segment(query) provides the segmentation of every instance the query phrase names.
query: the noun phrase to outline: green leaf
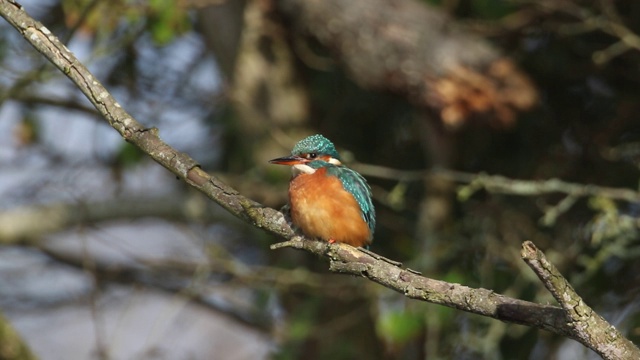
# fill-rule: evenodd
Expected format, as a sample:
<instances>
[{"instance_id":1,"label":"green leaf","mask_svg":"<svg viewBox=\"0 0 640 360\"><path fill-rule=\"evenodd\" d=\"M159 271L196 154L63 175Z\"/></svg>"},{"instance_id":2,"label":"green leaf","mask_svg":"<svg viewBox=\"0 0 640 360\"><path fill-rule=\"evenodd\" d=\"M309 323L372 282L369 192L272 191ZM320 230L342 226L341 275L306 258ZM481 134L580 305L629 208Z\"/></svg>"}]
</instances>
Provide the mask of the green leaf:
<instances>
[{"instance_id":1,"label":"green leaf","mask_svg":"<svg viewBox=\"0 0 640 360\"><path fill-rule=\"evenodd\" d=\"M189 30L189 23L186 11L177 4L175 0L149 0L149 27L154 41L159 45L163 45L169 43L176 37Z\"/></svg>"}]
</instances>

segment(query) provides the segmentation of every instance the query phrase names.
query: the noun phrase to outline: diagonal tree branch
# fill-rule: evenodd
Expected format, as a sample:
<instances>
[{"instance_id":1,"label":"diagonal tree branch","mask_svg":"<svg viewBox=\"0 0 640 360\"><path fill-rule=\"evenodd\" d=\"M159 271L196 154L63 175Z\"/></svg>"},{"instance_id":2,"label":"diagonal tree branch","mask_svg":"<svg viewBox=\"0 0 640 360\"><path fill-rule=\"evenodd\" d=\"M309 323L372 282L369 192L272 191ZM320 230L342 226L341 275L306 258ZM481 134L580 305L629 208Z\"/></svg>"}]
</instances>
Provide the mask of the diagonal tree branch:
<instances>
[{"instance_id":1,"label":"diagonal tree branch","mask_svg":"<svg viewBox=\"0 0 640 360\"><path fill-rule=\"evenodd\" d=\"M572 338L581 342L594 344L591 348L604 358L611 359L637 359L637 348L626 339L615 327L611 325L601 316L588 306L553 264L548 261L543 253L529 240L523 243L521 254L524 260L536 274L562 307L568 319L567 323L572 329Z\"/></svg>"},{"instance_id":2,"label":"diagonal tree branch","mask_svg":"<svg viewBox=\"0 0 640 360\"><path fill-rule=\"evenodd\" d=\"M20 5L12 1L0 0L0 14L31 44L74 82L107 122L122 135L124 139L134 144L160 164L203 193L234 215L251 224L287 240L271 248L291 247L307 251L328 259L333 272L365 277L414 299L426 301L509 322L530 326L575 339L607 359L640 358L640 350L603 320L594 325L605 324L607 333L612 335L603 339L582 336L576 329L574 319L568 308L537 304L500 295L486 289L477 289L427 278L412 270L402 268L399 264L372 253L341 244L311 241L295 235L282 213L247 198L215 177L204 172L191 157L172 148L161 140L156 129L146 129L122 108L105 88L49 30L29 16ZM530 248L533 244L525 243L525 247ZM616 348L607 350L606 345Z\"/></svg>"},{"instance_id":3,"label":"diagonal tree branch","mask_svg":"<svg viewBox=\"0 0 640 360\"><path fill-rule=\"evenodd\" d=\"M400 264L375 254L340 243L331 244L323 242L306 240L302 237L297 236L288 241L272 245L271 248L291 247L304 250L329 259L331 271L339 273L364 277L401 293L410 298L454 308L476 314L491 317L502 321L530 326L545 330L565 336L571 336L571 330L566 324L566 317L563 310L555 306L543 305L504 296L487 289L469 287L428 278L413 270L404 268Z\"/></svg>"}]
</instances>

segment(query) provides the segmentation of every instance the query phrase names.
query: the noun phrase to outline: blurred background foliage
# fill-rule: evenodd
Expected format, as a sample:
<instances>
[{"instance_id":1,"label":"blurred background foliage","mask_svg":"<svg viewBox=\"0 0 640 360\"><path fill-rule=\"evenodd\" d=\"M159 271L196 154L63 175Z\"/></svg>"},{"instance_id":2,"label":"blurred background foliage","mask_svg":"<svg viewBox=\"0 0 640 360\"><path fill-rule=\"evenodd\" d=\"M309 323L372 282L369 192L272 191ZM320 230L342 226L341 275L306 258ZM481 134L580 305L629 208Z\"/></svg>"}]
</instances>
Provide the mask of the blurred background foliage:
<instances>
[{"instance_id":1,"label":"blurred background foliage","mask_svg":"<svg viewBox=\"0 0 640 360\"><path fill-rule=\"evenodd\" d=\"M372 186L379 220L372 250L435 278L541 303L554 301L520 259L520 243L530 239L545 252L589 304L636 343L640 342L638 203L613 197L609 188L637 190L640 147L640 36L640 3L632 0L565 1L445 0L423 1L435 11L447 13L464 31L481 36L515 62L537 88L539 103L506 126L470 119L455 128L446 127L433 109L418 108L399 93L363 90L325 46L307 34L298 33L276 1L186 0L36 0L22 2L26 10L65 42L142 124L160 129L160 136L251 198L277 208L285 204L289 170L268 165L265 160L287 154L295 142L308 134L321 133L334 141L347 163L365 175ZM32 227L18 236L0 235L3 257L36 256L47 264L87 275L86 284L73 291L22 291L32 278L13 284L17 271L34 270L23 264L2 268L2 309L37 355L44 359L73 358L56 356L63 345L44 342L24 320L35 312L56 313L62 306L86 306L97 311L110 306L99 297L117 289L153 289L172 299L179 298L243 325L242 332L258 334L261 350L238 358L317 359L583 359L594 355L572 341L535 330L408 299L370 282L329 274L323 261L291 250L269 251L268 244L278 241L231 218L175 180L108 129L70 83L3 23L0 32L0 144L0 221L16 213L61 204L83 215L38 232L47 216L30 218ZM151 342L137 352L115 351L109 337L96 330L88 351L95 358L163 358ZM530 195L472 185L481 173L534 181ZM593 188L592 196L542 191L546 180L555 178ZM231 358L232 349L206 346L201 352L169 354L175 358ZM109 255L111 245L126 254L126 261ZM77 321L101 322L95 314ZM59 338L75 341L62 328ZM162 229L146 239L148 229Z\"/></svg>"}]
</instances>

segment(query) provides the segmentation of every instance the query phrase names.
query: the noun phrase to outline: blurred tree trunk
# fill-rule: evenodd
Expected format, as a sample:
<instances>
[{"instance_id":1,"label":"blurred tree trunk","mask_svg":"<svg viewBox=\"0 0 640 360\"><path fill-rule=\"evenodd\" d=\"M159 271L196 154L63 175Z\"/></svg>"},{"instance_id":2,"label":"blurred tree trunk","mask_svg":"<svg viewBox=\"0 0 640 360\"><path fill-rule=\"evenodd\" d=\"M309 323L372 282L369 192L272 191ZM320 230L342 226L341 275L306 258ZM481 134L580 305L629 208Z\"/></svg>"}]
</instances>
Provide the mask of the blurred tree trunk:
<instances>
[{"instance_id":1,"label":"blurred tree trunk","mask_svg":"<svg viewBox=\"0 0 640 360\"><path fill-rule=\"evenodd\" d=\"M199 15L203 35L219 62L220 69L226 81L226 89L230 107L227 118L226 158L230 169L245 169L282 154L283 148L291 146L291 140L304 136L309 130L302 130L308 117L308 99L307 90L300 80L293 53L287 42L286 32L268 1L253 0L245 2L228 1L204 9ZM281 135L290 134L290 140Z\"/></svg>"},{"instance_id":2,"label":"blurred tree trunk","mask_svg":"<svg viewBox=\"0 0 640 360\"><path fill-rule=\"evenodd\" d=\"M243 20L244 9L246 5L246 0L238 0L234 1L223 1L217 4L207 6L201 9L197 13L199 31L203 34L206 44L215 56L219 70L228 82L232 83L239 45L244 24Z\"/></svg>"}]
</instances>

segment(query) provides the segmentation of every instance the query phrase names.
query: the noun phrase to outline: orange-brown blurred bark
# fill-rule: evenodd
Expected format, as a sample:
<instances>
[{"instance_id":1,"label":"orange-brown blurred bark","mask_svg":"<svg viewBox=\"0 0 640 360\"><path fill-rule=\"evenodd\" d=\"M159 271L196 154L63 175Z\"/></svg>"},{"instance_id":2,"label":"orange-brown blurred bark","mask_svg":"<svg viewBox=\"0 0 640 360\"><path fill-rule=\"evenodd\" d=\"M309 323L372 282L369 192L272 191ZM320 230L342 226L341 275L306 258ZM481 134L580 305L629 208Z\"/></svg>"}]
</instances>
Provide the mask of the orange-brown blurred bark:
<instances>
[{"instance_id":1,"label":"orange-brown blurred bark","mask_svg":"<svg viewBox=\"0 0 640 360\"><path fill-rule=\"evenodd\" d=\"M518 112L531 108L537 101L537 92L532 83L524 73L485 40L462 30L442 11L413 0L374 0L360 1L338 0L283 0L277 2L280 11L285 14L295 30L310 34L331 51L337 61L362 88L377 90L388 90L406 97L413 105L433 109L447 128L455 128L472 119L482 119L501 127L513 124Z\"/></svg>"}]
</instances>

